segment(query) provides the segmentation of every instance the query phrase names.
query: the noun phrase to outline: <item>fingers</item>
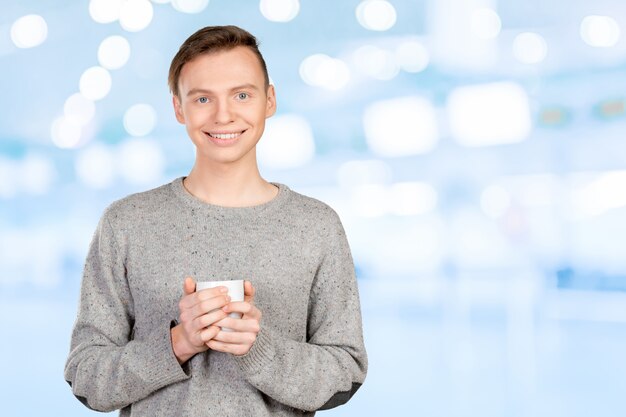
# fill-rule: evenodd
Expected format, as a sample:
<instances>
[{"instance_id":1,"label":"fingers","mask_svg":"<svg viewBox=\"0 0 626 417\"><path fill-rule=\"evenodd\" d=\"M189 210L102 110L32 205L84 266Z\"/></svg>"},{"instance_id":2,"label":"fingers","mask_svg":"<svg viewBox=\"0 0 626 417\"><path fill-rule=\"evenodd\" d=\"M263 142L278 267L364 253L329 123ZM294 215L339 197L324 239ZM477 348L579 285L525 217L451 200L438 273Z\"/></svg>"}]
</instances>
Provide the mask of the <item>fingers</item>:
<instances>
[{"instance_id":1,"label":"fingers","mask_svg":"<svg viewBox=\"0 0 626 417\"><path fill-rule=\"evenodd\" d=\"M234 332L220 331L211 339L213 340L225 343L231 344L252 345L255 341L257 337L257 333L251 332Z\"/></svg>"},{"instance_id":2,"label":"fingers","mask_svg":"<svg viewBox=\"0 0 626 417\"><path fill-rule=\"evenodd\" d=\"M211 312L181 323L191 344L197 347L205 345L207 341L211 340L222 328L215 324L227 317L225 312L219 308ZM185 319L184 314L181 312L181 321Z\"/></svg>"},{"instance_id":3,"label":"fingers","mask_svg":"<svg viewBox=\"0 0 626 417\"><path fill-rule=\"evenodd\" d=\"M209 299L216 296L229 293L228 292L228 288L227 288L223 286L219 286L221 287L216 287L204 289L196 292L196 296L198 300L204 300Z\"/></svg>"},{"instance_id":4,"label":"fingers","mask_svg":"<svg viewBox=\"0 0 626 417\"><path fill-rule=\"evenodd\" d=\"M234 312L243 314L246 316L243 318L252 318L257 320L261 320L261 313L259 309L251 303L245 301L243 302L232 302L228 304L222 308L225 312L230 313Z\"/></svg>"},{"instance_id":5,"label":"fingers","mask_svg":"<svg viewBox=\"0 0 626 417\"><path fill-rule=\"evenodd\" d=\"M221 328L225 328L230 329L237 332L247 332L258 333L260 330L260 325L258 320L252 319L240 319L227 316L226 317L214 323Z\"/></svg>"},{"instance_id":6,"label":"fingers","mask_svg":"<svg viewBox=\"0 0 626 417\"><path fill-rule=\"evenodd\" d=\"M222 295L214 297L204 300L199 300L199 302L189 309L191 313L194 317L198 317L218 309L223 309L231 300L230 296L226 295Z\"/></svg>"},{"instance_id":7,"label":"fingers","mask_svg":"<svg viewBox=\"0 0 626 417\"><path fill-rule=\"evenodd\" d=\"M227 313L226 313L221 309L216 309L208 313L200 316L194 319L194 327L201 329L211 326L217 323L227 317Z\"/></svg>"},{"instance_id":8,"label":"fingers","mask_svg":"<svg viewBox=\"0 0 626 417\"><path fill-rule=\"evenodd\" d=\"M215 309L207 314L205 314L198 316L183 324L188 337L192 340L192 344L196 346L201 346L214 337L222 328L215 324L227 317L225 312L220 309ZM184 316L181 312L181 321Z\"/></svg>"},{"instance_id":9,"label":"fingers","mask_svg":"<svg viewBox=\"0 0 626 417\"><path fill-rule=\"evenodd\" d=\"M206 343L207 347L214 350L239 356L247 354L250 350L255 342L260 329L261 312L252 302L254 296L255 290L251 283L246 281L244 285L245 301L241 302L231 302L220 309L225 313L240 313L244 316L241 318L235 318L228 316L214 323L214 325L222 328L226 328L232 331L221 331L214 335L210 341Z\"/></svg>"},{"instance_id":10,"label":"fingers","mask_svg":"<svg viewBox=\"0 0 626 417\"><path fill-rule=\"evenodd\" d=\"M202 344L205 344L216 337L216 336L221 330L219 327L215 326L210 326L200 332L199 333L200 339Z\"/></svg>"},{"instance_id":11,"label":"fingers","mask_svg":"<svg viewBox=\"0 0 626 417\"><path fill-rule=\"evenodd\" d=\"M240 356L244 355L250 351L251 345L249 344L234 344L222 342L214 339L209 341L206 345L211 349L222 352L232 354L236 356ZM219 333L225 333L224 331Z\"/></svg>"},{"instance_id":12,"label":"fingers","mask_svg":"<svg viewBox=\"0 0 626 417\"><path fill-rule=\"evenodd\" d=\"M203 346L207 340L211 339L219 328L206 332L214 323L226 317L227 313L221 309L231 301L225 287L218 287L199 291L195 291L196 285L192 278L188 277L184 281L183 288L185 293L179 303L179 318L184 330L185 338L193 344L197 346Z\"/></svg>"},{"instance_id":13,"label":"fingers","mask_svg":"<svg viewBox=\"0 0 626 417\"><path fill-rule=\"evenodd\" d=\"M179 303L179 308L180 310L192 308L198 304L204 301L227 293L227 288L223 287L217 287L184 294ZM187 280L185 280L185 285L187 284ZM185 292L187 289L185 287ZM194 286L195 289L195 283Z\"/></svg>"},{"instance_id":14,"label":"fingers","mask_svg":"<svg viewBox=\"0 0 626 417\"><path fill-rule=\"evenodd\" d=\"M184 281L183 287L184 295L188 295L193 293L194 291L195 293L196 284L192 277L186 277Z\"/></svg>"}]
</instances>

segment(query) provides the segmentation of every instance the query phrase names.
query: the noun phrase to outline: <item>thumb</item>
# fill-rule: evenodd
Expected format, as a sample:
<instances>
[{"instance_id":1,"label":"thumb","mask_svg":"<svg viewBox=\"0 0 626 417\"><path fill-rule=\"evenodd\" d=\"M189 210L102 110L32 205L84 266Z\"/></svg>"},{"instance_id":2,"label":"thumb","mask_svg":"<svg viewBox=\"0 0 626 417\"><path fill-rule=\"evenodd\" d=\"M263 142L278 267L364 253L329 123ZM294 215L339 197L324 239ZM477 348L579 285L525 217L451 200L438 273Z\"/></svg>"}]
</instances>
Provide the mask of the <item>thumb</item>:
<instances>
[{"instance_id":1,"label":"thumb","mask_svg":"<svg viewBox=\"0 0 626 417\"><path fill-rule=\"evenodd\" d=\"M196 284L194 280L190 277L186 277L184 281L183 290L184 290L184 294L187 295L191 294L195 292Z\"/></svg>"},{"instance_id":2,"label":"thumb","mask_svg":"<svg viewBox=\"0 0 626 417\"><path fill-rule=\"evenodd\" d=\"M251 282L246 280L245 282L244 280L244 301L248 302L249 303L253 303L254 301L254 296L256 291L254 287Z\"/></svg>"}]
</instances>

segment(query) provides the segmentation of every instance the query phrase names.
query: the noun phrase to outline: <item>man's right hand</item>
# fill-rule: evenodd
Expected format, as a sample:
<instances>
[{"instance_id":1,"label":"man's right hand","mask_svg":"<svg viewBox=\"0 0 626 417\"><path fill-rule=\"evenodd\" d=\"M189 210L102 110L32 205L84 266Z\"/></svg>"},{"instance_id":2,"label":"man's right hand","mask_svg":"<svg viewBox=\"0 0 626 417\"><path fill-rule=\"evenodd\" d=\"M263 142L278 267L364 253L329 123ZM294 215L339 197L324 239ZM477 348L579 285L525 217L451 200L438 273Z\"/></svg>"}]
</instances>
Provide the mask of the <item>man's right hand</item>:
<instances>
[{"instance_id":1,"label":"man's right hand","mask_svg":"<svg viewBox=\"0 0 626 417\"><path fill-rule=\"evenodd\" d=\"M181 365L198 353L208 350L206 343L215 337L221 329L213 324L223 319L228 315L221 308L230 302L226 287L217 287L195 292L196 284L192 277L186 277L183 286L184 294L179 303L179 323L171 329L171 336L173 351L178 361Z\"/></svg>"}]
</instances>

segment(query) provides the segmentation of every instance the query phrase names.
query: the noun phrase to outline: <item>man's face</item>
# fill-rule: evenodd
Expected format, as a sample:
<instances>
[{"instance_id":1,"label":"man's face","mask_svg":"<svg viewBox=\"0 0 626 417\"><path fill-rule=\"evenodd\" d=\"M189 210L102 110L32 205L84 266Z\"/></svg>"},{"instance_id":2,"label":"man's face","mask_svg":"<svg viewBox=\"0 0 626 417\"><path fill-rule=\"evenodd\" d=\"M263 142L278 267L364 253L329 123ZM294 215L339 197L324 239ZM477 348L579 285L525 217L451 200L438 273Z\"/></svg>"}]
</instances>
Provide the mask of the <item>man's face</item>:
<instances>
[{"instance_id":1,"label":"man's face","mask_svg":"<svg viewBox=\"0 0 626 417\"><path fill-rule=\"evenodd\" d=\"M274 87L265 88L265 80L261 65L255 54L246 47L236 47L234 49L201 55L184 65L179 78L179 97L173 96L173 102L177 120L186 126L187 132L197 149L197 160L204 160L217 163L251 162L256 163L255 147L264 130L265 119L274 114L276 109Z\"/></svg>"}]
</instances>

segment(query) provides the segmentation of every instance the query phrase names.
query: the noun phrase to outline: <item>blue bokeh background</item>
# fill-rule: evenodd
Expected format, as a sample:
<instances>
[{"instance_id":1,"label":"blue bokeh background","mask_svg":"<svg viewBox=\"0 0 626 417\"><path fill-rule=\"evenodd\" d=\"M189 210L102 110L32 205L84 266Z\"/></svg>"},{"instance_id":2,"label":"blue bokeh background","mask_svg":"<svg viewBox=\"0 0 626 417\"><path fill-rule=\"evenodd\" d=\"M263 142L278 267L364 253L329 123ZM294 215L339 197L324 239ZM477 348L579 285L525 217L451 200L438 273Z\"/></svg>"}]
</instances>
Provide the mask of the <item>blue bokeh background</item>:
<instances>
[{"instance_id":1,"label":"blue bokeh background","mask_svg":"<svg viewBox=\"0 0 626 417\"><path fill-rule=\"evenodd\" d=\"M330 416L394 415L421 416L622 416L626 411L622 399L626 386L626 116L626 3L618 0L430 0L262 1L190 0L32 1L3 1L0 5L0 253L0 413L4 416L95 416L73 397L62 377L86 250L102 210L115 199L168 182L189 172L194 160L193 146L174 117L166 82L169 63L183 39L205 25L237 24L258 36L278 96L279 109L259 147L262 176L329 203L341 215L353 250L360 287L370 370L366 384L346 406L320 414ZM99 57L102 42L113 35L125 38L131 55L125 60L121 45ZM95 66L110 79L110 89L101 90L107 79L89 83L85 71ZM125 3L139 3L135 16ZM113 12L107 24L99 11Z\"/></svg>"}]
</instances>

